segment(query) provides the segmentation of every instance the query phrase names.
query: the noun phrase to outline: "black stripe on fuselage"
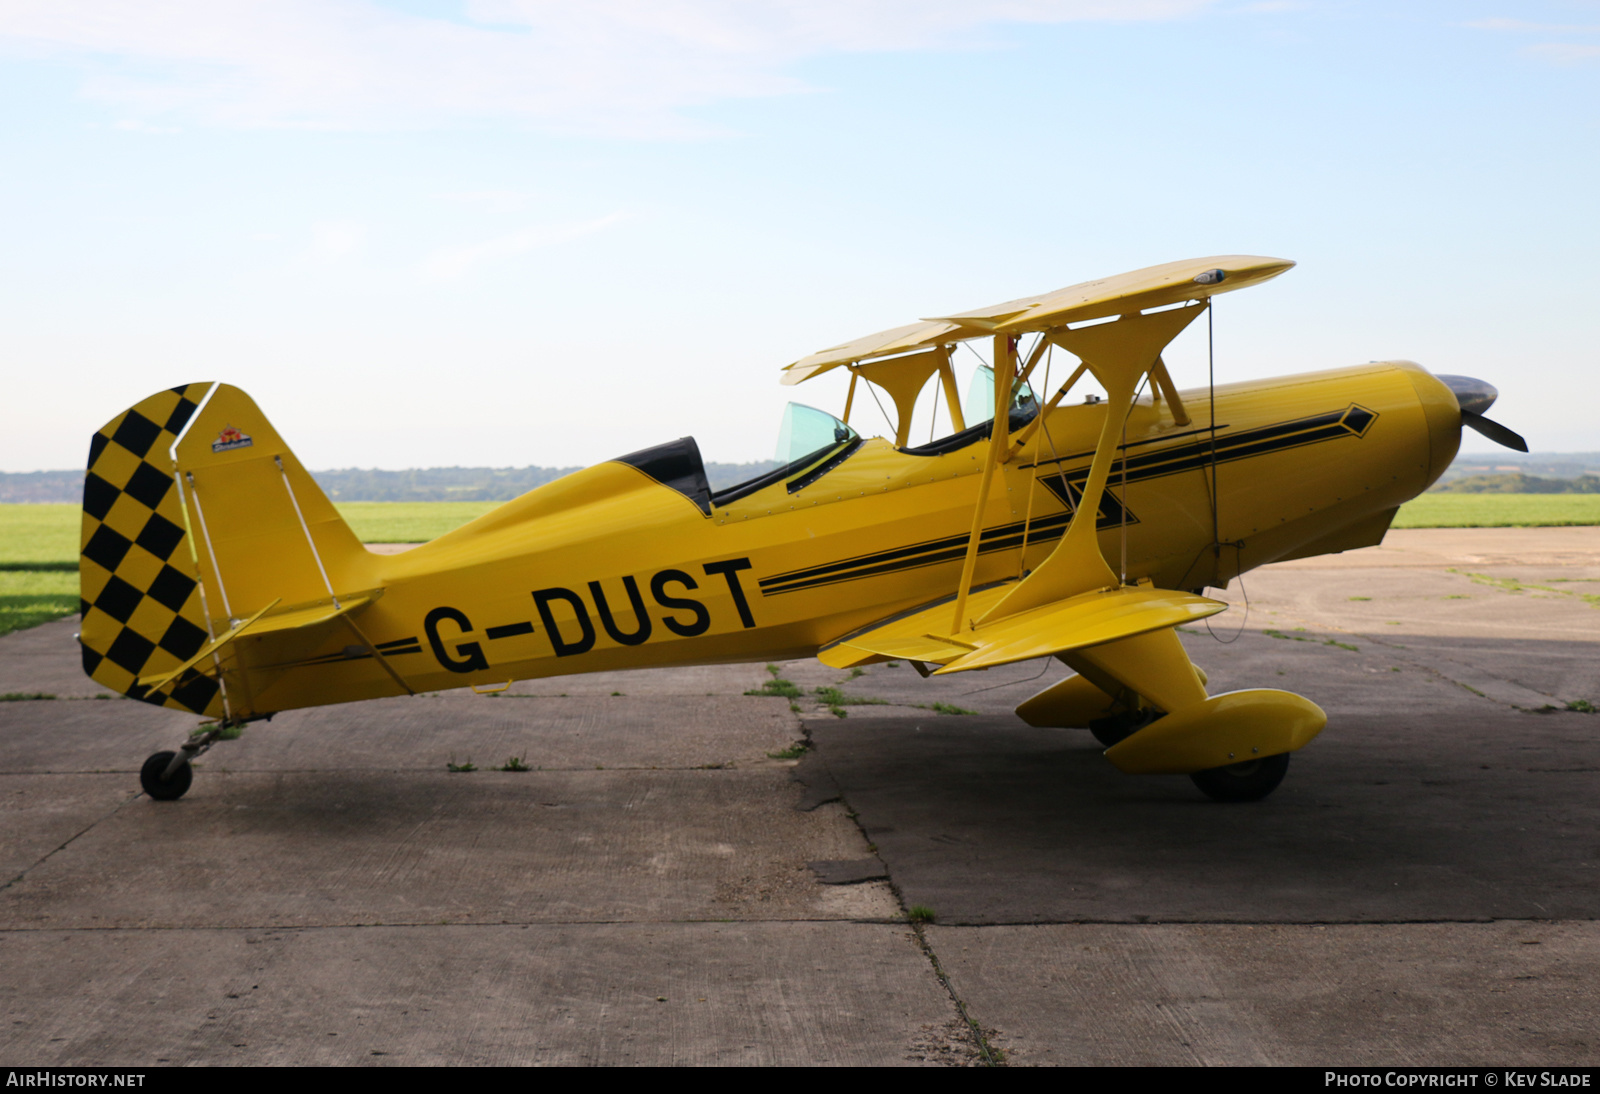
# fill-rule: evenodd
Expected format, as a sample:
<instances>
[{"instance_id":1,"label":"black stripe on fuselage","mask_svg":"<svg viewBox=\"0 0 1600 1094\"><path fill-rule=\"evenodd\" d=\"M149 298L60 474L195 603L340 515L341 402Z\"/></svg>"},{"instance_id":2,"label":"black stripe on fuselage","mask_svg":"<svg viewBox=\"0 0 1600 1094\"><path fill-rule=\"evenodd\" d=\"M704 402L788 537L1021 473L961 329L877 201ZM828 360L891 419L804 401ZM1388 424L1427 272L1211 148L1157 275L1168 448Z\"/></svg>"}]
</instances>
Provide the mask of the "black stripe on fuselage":
<instances>
[{"instance_id":1,"label":"black stripe on fuselage","mask_svg":"<svg viewBox=\"0 0 1600 1094\"><path fill-rule=\"evenodd\" d=\"M764 596L901 570L917 568L962 558L965 554L968 536L958 535L776 575L758 582ZM1032 541L1041 542L1060 537L1071 518L1071 513L1060 513L1031 522L1031 531L1025 522L1014 522L983 530L980 536L979 552L984 553L1020 546L1025 534Z\"/></svg>"},{"instance_id":2,"label":"black stripe on fuselage","mask_svg":"<svg viewBox=\"0 0 1600 1094\"><path fill-rule=\"evenodd\" d=\"M956 535L778 574L758 581L763 595L772 595L951 561L964 557L968 536ZM1348 436L1363 437L1378 414L1355 403L1341 410L1243 431L1216 437L1214 450L1216 463L1229 462ZM1206 433L1206 438L1113 461L1108 479L1118 485L1167 476L1208 466L1213 459L1213 443L1208 430L1187 432L1181 437ZM1042 543L1061 537L1072 516L1070 511L1027 522L1014 522L981 531L979 553L1010 549L1027 542ZM1074 504L1091 468L1085 466L1048 472L1036 478L1066 504L1060 483L1065 479ZM1097 528L1115 526L1122 520L1120 500L1108 498L1098 515ZM1022 471L1092 457L1092 451L1022 466ZM1129 513L1129 523L1138 522Z\"/></svg>"},{"instance_id":3,"label":"black stripe on fuselage","mask_svg":"<svg viewBox=\"0 0 1600 1094\"><path fill-rule=\"evenodd\" d=\"M253 666L257 668L281 668L313 666L373 658L373 651L364 647L351 646L335 652L278 664ZM420 640L415 636L378 643L375 650L387 657L421 652Z\"/></svg>"},{"instance_id":4,"label":"black stripe on fuselage","mask_svg":"<svg viewBox=\"0 0 1600 1094\"><path fill-rule=\"evenodd\" d=\"M1362 437L1378 414L1353 402L1342 410L1226 435L1219 434L1215 442L1216 462L1227 462L1346 436ZM1111 478L1120 481L1125 465L1129 482L1195 469L1212 461L1212 441L1207 438L1114 460L1111 469ZM1091 457L1093 453L1078 453L1029 465L1023 468L1039 468ZM1070 478L1087 479L1089 467L1085 466L1064 472ZM1187 436L1209 431L1191 431Z\"/></svg>"}]
</instances>

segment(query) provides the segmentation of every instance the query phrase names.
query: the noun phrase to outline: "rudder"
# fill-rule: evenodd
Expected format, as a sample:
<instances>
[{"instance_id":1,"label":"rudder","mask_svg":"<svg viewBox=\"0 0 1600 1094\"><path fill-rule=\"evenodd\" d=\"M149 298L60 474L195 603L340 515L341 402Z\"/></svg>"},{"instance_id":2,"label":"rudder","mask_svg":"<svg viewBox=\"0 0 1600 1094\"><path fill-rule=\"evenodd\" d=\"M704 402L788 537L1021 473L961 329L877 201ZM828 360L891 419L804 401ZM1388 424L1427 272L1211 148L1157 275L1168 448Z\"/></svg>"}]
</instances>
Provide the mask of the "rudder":
<instances>
[{"instance_id":1,"label":"rudder","mask_svg":"<svg viewBox=\"0 0 1600 1094\"><path fill-rule=\"evenodd\" d=\"M113 691L169 707L216 718L223 712L218 683L209 677L196 673L168 692L150 697L138 677L179 665L198 651L209 638L196 562L173 469L172 450L212 383L181 385L148 397L107 423L92 436L84 488L80 544L80 638L84 670L92 679Z\"/></svg>"}]
</instances>

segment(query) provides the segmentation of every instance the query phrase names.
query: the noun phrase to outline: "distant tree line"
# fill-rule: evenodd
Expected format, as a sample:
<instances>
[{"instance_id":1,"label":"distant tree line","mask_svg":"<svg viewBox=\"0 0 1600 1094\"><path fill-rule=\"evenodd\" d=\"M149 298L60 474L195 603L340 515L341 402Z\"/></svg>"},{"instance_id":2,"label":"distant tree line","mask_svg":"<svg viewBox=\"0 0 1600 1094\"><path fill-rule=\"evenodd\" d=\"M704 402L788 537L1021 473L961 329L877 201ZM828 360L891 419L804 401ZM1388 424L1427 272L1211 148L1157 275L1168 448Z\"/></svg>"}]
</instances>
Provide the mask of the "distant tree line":
<instances>
[{"instance_id":1,"label":"distant tree line","mask_svg":"<svg viewBox=\"0 0 1600 1094\"><path fill-rule=\"evenodd\" d=\"M1600 475L1584 474L1574 478L1547 478L1518 473L1500 473L1470 475L1443 481L1432 488L1432 492L1527 494L1600 494Z\"/></svg>"},{"instance_id":2,"label":"distant tree line","mask_svg":"<svg viewBox=\"0 0 1600 1094\"><path fill-rule=\"evenodd\" d=\"M310 472L332 501L507 501L582 468L471 468L453 467L394 471L371 469L344 469ZM773 460L739 464L710 462L704 466L713 491L756 477L778 466Z\"/></svg>"},{"instance_id":3,"label":"distant tree line","mask_svg":"<svg viewBox=\"0 0 1600 1094\"><path fill-rule=\"evenodd\" d=\"M333 502L356 501L420 502L427 501L488 501L509 500L570 473L578 468L482 468L451 467L423 469L389 470L350 468L310 472Z\"/></svg>"},{"instance_id":4,"label":"distant tree line","mask_svg":"<svg viewBox=\"0 0 1600 1094\"><path fill-rule=\"evenodd\" d=\"M454 467L392 471L354 468L310 472L334 502L375 501L413 502L434 501L507 501L581 468L473 468ZM84 474L83 470L0 473L0 503L81 503ZM707 463L706 472L713 490L723 489L777 468L776 461L757 461L748 463Z\"/></svg>"},{"instance_id":5,"label":"distant tree line","mask_svg":"<svg viewBox=\"0 0 1600 1094\"><path fill-rule=\"evenodd\" d=\"M85 471L81 470L66 471L45 471L22 473L0 473L0 503L81 503Z\"/></svg>"},{"instance_id":6,"label":"distant tree line","mask_svg":"<svg viewBox=\"0 0 1600 1094\"><path fill-rule=\"evenodd\" d=\"M313 477L335 502L374 501L506 501L573 472L580 468L475 468L453 467L394 471L350 468L312 472ZM1600 454L1581 453L1564 456L1557 454L1521 458L1528 470L1544 473L1536 475L1485 464L1483 456L1461 456L1432 490L1438 492L1547 494L1568 493L1600 494ZM83 470L0 473L0 503L81 503ZM777 468L774 460L743 463L708 463L705 468L713 490L720 490ZM1498 460L1516 457L1488 457Z\"/></svg>"}]
</instances>

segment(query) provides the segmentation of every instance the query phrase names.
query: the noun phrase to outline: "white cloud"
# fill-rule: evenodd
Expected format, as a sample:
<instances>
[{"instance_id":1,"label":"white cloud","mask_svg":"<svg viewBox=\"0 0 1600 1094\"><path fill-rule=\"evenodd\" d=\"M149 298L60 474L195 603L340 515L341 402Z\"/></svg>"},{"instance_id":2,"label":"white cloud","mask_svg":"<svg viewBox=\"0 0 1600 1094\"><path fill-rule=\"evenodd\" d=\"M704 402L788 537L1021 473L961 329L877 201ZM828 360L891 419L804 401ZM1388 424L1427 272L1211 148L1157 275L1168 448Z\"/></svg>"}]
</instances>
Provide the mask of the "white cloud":
<instances>
[{"instance_id":1,"label":"white cloud","mask_svg":"<svg viewBox=\"0 0 1600 1094\"><path fill-rule=\"evenodd\" d=\"M1469 22L1465 25L1471 28L1505 32L1562 35L1590 35L1600 33L1600 25L1552 24L1538 23L1509 18L1491 18ZM1600 59L1600 45L1563 42L1548 42L1526 46L1517 51L1522 55L1536 58L1545 62L1564 65L1578 64Z\"/></svg>"},{"instance_id":2,"label":"white cloud","mask_svg":"<svg viewBox=\"0 0 1600 1094\"><path fill-rule=\"evenodd\" d=\"M351 221L326 221L313 226L313 238L310 253L313 260L319 264L330 265L337 264L351 257L359 250L365 235L365 229L362 224Z\"/></svg>"},{"instance_id":3,"label":"white cloud","mask_svg":"<svg viewBox=\"0 0 1600 1094\"><path fill-rule=\"evenodd\" d=\"M1514 32L1535 33L1600 33L1600 25L1544 24L1509 18L1491 18L1469 22L1465 25L1472 28Z\"/></svg>"},{"instance_id":4,"label":"white cloud","mask_svg":"<svg viewBox=\"0 0 1600 1094\"><path fill-rule=\"evenodd\" d=\"M156 125L140 119L124 119L114 123L114 128L124 131L153 135L168 135L180 133L181 129L176 127Z\"/></svg>"},{"instance_id":5,"label":"white cloud","mask_svg":"<svg viewBox=\"0 0 1600 1094\"><path fill-rule=\"evenodd\" d=\"M477 267L492 259L519 254L586 236L609 228L627 219L627 214L619 211L597 219L581 222L538 226L471 245L438 251L423 262L419 270L424 280L438 282L460 279Z\"/></svg>"},{"instance_id":6,"label":"white cloud","mask_svg":"<svg viewBox=\"0 0 1600 1094\"><path fill-rule=\"evenodd\" d=\"M1522 52L1556 64L1577 64L1600 59L1600 45L1589 45L1570 43L1545 43L1526 47Z\"/></svg>"},{"instance_id":7,"label":"white cloud","mask_svg":"<svg viewBox=\"0 0 1600 1094\"><path fill-rule=\"evenodd\" d=\"M531 192L512 190L482 190L445 193L437 195L438 199L452 203L470 206L489 213L496 214L519 212L539 195Z\"/></svg>"},{"instance_id":8,"label":"white cloud","mask_svg":"<svg viewBox=\"0 0 1600 1094\"><path fill-rule=\"evenodd\" d=\"M386 9L364 0L9 0L0 9L0 45L15 51L68 57L87 67L86 95L152 113L174 113L225 126L344 128L429 126L461 118L515 118L551 130L658 136L695 130L678 112L686 107L725 99L791 93L804 85L784 70L802 58L826 53L969 47L974 34L995 25L1171 19L1194 15L1213 4L1208 0L738 0L467 0L467 23L432 19Z\"/></svg>"}]
</instances>

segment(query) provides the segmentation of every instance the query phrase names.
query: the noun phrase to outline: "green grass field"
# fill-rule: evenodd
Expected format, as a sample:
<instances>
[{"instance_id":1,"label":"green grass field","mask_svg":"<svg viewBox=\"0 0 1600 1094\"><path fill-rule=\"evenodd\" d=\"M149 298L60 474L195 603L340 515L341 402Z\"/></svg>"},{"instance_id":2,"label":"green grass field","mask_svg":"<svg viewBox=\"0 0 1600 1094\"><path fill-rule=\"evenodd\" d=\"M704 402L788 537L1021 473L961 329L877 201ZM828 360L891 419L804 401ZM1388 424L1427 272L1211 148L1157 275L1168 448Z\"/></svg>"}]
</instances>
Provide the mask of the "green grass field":
<instances>
[{"instance_id":1,"label":"green grass field","mask_svg":"<svg viewBox=\"0 0 1600 1094\"><path fill-rule=\"evenodd\" d=\"M362 541L368 543L413 543L429 541L491 510L501 503L491 502L352 502L338 505L338 509Z\"/></svg>"},{"instance_id":2,"label":"green grass field","mask_svg":"<svg viewBox=\"0 0 1600 1094\"><path fill-rule=\"evenodd\" d=\"M79 507L66 504L0 504L0 635L76 612L78 599L76 564L79 532ZM1403 507L1393 525L1397 528L1600 525L1600 495L1466 494L1426 494ZM338 506L363 543L426 542L495 508L496 502L389 503L356 501Z\"/></svg>"},{"instance_id":3,"label":"green grass field","mask_svg":"<svg viewBox=\"0 0 1600 1094\"><path fill-rule=\"evenodd\" d=\"M78 608L78 576L76 571L17 571L0 569L0 634L20 630L76 613Z\"/></svg>"},{"instance_id":4,"label":"green grass field","mask_svg":"<svg viewBox=\"0 0 1600 1094\"><path fill-rule=\"evenodd\" d=\"M80 511L78 505L64 504L0 504L0 567L14 568L21 564L37 565L51 563L70 565L75 568L79 543Z\"/></svg>"},{"instance_id":5,"label":"green grass field","mask_svg":"<svg viewBox=\"0 0 1600 1094\"><path fill-rule=\"evenodd\" d=\"M79 506L68 504L0 504L0 635L75 613L78 608L77 558L80 521ZM421 542L433 539L496 507L493 502L388 503L348 503L338 508L364 543Z\"/></svg>"},{"instance_id":6,"label":"green grass field","mask_svg":"<svg viewBox=\"0 0 1600 1094\"><path fill-rule=\"evenodd\" d=\"M1398 528L1562 526L1569 525L1600 525L1600 494L1481 494L1427 493L1402 507L1392 526Z\"/></svg>"},{"instance_id":7,"label":"green grass field","mask_svg":"<svg viewBox=\"0 0 1600 1094\"><path fill-rule=\"evenodd\" d=\"M78 607L78 578L76 567L79 532L79 508L74 505L0 505L0 635L75 613Z\"/></svg>"}]
</instances>

